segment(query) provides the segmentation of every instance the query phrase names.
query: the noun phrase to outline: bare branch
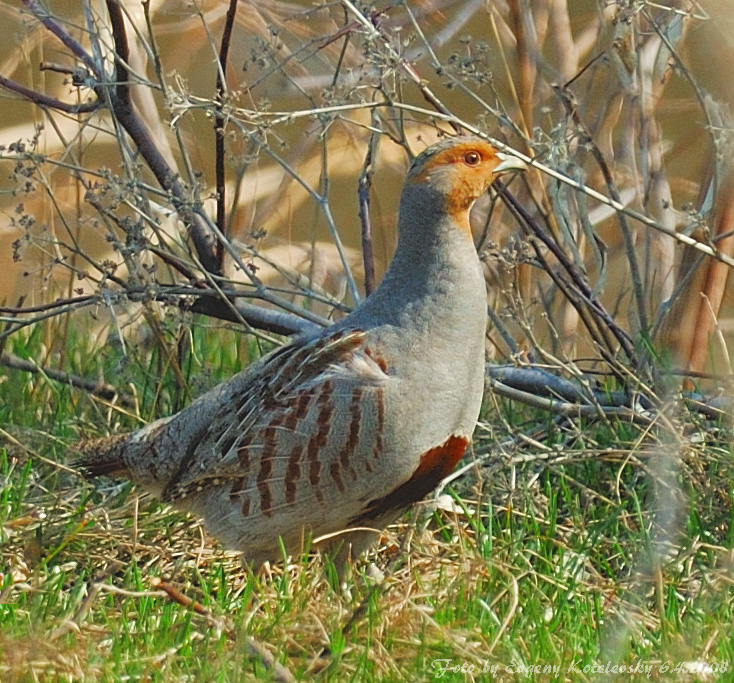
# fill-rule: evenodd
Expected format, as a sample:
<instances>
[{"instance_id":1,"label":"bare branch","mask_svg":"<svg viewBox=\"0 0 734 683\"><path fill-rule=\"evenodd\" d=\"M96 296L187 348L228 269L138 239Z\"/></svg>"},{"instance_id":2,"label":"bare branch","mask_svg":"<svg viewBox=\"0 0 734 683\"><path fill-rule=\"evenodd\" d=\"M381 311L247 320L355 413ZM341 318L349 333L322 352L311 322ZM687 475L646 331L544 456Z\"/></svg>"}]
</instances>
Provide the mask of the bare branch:
<instances>
[{"instance_id":1,"label":"bare branch","mask_svg":"<svg viewBox=\"0 0 734 683\"><path fill-rule=\"evenodd\" d=\"M36 0L21 0L37 20L41 22L47 30L57 37L70 51L76 58L80 60L91 73L97 81L103 80L103 73L95 62L81 45L71 37L67 31L59 24L42 4Z\"/></svg>"},{"instance_id":2,"label":"bare branch","mask_svg":"<svg viewBox=\"0 0 734 683\"><path fill-rule=\"evenodd\" d=\"M235 304L225 301L220 297L211 295L197 298L188 309L192 312L204 314L210 317L237 323L243 320L251 327L276 334L287 336L311 332L317 330L319 326L310 321L275 310L268 309L258 306L243 304Z\"/></svg>"},{"instance_id":3,"label":"bare branch","mask_svg":"<svg viewBox=\"0 0 734 683\"><path fill-rule=\"evenodd\" d=\"M135 404L132 398L120 393L113 385L100 381L91 380L66 372L38 365L37 363L25 360L12 353L3 352L0 356L0 363L7 367L35 374L40 374L58 382L78 388L107 401L114 401L125 407L131 407Z\"/></svg>"},{"instance_id":4,"label":"bare branch","mask_svg":"<svg viewBox=\"0 0 734 683\"><path fill-rule=\"evenodd\" d=\"M40 106L48 107L65 113L74 114L92 113L98 110L102 105L98 100L74 104L67 103L55 98L25 87L17 82L0 74L0 86L5 88L22 96L28 100Z\"/></svg>"}]
</instances>

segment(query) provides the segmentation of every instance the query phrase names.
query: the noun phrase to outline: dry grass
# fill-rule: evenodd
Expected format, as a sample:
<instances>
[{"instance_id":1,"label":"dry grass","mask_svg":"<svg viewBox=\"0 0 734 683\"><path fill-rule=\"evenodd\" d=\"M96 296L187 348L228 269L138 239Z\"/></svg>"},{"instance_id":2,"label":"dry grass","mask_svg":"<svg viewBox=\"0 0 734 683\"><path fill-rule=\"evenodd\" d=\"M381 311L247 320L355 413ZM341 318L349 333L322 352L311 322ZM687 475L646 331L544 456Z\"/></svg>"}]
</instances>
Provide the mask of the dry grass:
<instances>
[{"instance_id":1,"label":"dry grass","mask_svg":"<svg viewBox=\"0 0 734 683\"><path fill-rule=\"evenodd\" d=\"M734 483L730 430L706 421L687 420L675 479L663 481L659 462L671 440L660 431L655 445L641 426L614 419L609 422L548 422L541 414L502 399L490 406L476 445L477 463L451 484L451 494L415 508L409 520L388 529L345 593L319 559L295 558L252 575L208 538L196 521L135 492L129 485L110 482L91 487L62 465L65 443L74 438L80 416L94 417L105 404L91 396L18 372L10 389L5 383L4 431L8 454L3 456L0 516L4 572L0 674L3 680L270 680L249 646L253 637L299 680L367 681L432 679L446 661L477 667L474 677L446 672L447 680L484 680L478 669L495 667L497 680L519 679L518 666L555 666L568 680L593 680L582 668L597 662L654 667L656 680L665 661L701 667L700 680L715 680L711 669L731 662L732 579L731 489ZM215 348L227 339L214 330L195 327L195 349ZM106 348L86 358L103 365L114 361L120 350ZM157 399L165 403L176 388L170 370ZM668 502L674 501L674 522L665 516ZM542 439L542 449L527 440L530 434ZM155 363L136 372L155 373ZM24 352L36 353L32 338ZM189 605L178 592L199 604Z\"/></svg>"}]
</instances>

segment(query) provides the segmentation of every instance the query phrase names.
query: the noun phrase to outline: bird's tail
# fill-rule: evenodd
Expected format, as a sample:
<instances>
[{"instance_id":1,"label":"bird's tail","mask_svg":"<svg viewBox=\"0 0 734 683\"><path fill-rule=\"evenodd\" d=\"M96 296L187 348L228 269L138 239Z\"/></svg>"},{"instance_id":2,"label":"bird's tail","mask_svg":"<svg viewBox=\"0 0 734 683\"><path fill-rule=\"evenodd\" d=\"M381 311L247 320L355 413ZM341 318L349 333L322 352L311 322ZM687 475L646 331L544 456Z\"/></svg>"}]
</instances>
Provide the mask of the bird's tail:
<instances>
[{"instance_id":1,"label":"bird's tail","mask_svg":"<svg viewBox=\"0 0 734 683\"><path fill-rule=\"evenodd\" d=\"M92 478L100 476L125 477L130 478L130 470L124 459L124 455L131 434L122 434L108 437L80 442L73 447L74 458L69 465L74 468L87 478Z\"/></svg>"}]
</instances>

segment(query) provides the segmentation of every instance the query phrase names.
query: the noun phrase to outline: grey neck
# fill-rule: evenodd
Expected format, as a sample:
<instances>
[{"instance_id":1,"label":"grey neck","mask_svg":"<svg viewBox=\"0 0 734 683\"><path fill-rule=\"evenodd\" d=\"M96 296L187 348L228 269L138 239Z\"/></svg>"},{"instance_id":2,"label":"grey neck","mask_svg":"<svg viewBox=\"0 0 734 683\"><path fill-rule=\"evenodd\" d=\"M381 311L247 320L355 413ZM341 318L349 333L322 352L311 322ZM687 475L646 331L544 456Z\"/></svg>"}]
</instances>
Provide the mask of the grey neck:
<instances>
[{"instance_id":1,"label":"grey neck","mask_svg":"<svg viewBox=\"0 0 734 683\"><path fill-rule=\"evenodd\" d=\"M400 208L398 245L394 258L379 287L349 319L350 324L371 326L376 323L407 327L426 327L437 323L449 325L457 324L460 317L477 312L477 300L484 306L486 301L485 284L476 250L469 235L446 214L441 196L422 185L410 188L403 193Z\"/></svg>"}]
</instances>

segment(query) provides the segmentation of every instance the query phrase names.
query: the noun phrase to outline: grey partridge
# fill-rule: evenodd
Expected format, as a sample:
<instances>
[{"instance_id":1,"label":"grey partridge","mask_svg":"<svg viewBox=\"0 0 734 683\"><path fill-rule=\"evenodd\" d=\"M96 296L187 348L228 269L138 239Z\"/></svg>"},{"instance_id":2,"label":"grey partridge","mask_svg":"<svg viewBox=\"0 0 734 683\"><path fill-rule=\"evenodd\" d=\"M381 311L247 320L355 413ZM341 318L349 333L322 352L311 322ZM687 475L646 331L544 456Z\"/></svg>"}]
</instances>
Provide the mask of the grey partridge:
<instances>
[{"instance_id":1,"label":"grey partridge","mask_svg":"<svg viewBox=\"0 0 734 683\"><path fill-rule=\"evenodd\" d=\"M77 464L87 476L108 475L126 477L164 501L200 516L209 531L230 549L241 551L247 561L256 564L281 557L279 536L288 550L299 550L306 535L343 537L355 557L369 546L377 532L426 495L453 469L470 443L482 401L485 363L486 291L482 268L473 242L468 215L472 206L500 173L526 168L521 159L501 153L479 137L457 137L444 140L422 152L410 166L400 201L397 251L378 289L343 320L322 331L296 338L204 395L176 415L158 420L135 432L89 442L78 447L81 457Z\"/></svg>"}]
</instances>

